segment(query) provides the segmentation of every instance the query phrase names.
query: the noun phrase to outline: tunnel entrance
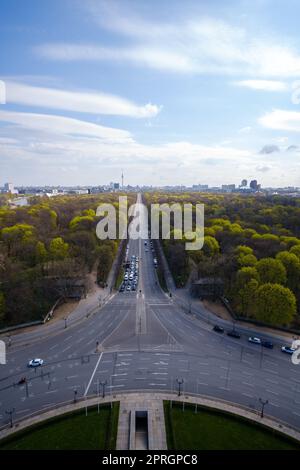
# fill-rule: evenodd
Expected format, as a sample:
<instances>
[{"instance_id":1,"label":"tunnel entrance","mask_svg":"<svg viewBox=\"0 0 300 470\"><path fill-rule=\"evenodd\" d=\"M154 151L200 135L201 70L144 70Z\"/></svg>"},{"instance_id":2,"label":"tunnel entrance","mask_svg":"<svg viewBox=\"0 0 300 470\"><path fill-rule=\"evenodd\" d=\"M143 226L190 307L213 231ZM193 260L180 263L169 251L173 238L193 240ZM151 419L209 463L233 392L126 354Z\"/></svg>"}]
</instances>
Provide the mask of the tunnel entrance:
<instances>
[{"instance_id":1,"label":"tunnel entrance","mask_svg":"<svg viewBox=\"0 0 300 470\"><path fill-rule=\"evenodd\" d=\"M138 450L147 450L148 448L148 415L147 411L136 411L135 416L135 449Z\"/></svg>"}]
</instances>

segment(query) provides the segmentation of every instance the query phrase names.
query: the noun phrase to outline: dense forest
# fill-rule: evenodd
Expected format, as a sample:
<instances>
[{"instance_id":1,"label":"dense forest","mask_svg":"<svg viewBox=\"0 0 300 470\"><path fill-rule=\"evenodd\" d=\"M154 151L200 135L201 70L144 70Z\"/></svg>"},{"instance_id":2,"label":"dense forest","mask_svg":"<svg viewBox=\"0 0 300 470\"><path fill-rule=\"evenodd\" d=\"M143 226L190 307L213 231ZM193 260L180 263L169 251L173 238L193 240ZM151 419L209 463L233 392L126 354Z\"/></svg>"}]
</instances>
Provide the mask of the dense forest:
<instances>
[{"instance_id":1,"label":"dense forest","mask_svg":"<svg viewBox=\"0 0 300 470\"><path fill-rule=\"evenodd\" d=\"M185 240L176 240L172 230L170 240L163 240L163 247L176 283L178 287L183 287L192 273L195 278L219 278L223 280L225 288L225 294L234 310L239 315L275 325L300 325L300 199L282 196L246 195L230 194L226 195L191 193L170 194L156 193L147 193L144 198L148 203L182 203L205 203L205 233L203 249L198 251L185 251Z\"/></svg>"},{"instance_id":2,"label":"dense forest","mask_svg":"<svg viewBox=\"0 0 300 470\"><path fill-rule=\"evenodd\" d=\"M29 199L30 205L25 207L11 208L6 205L7 200L4 196L1 200L0 213L0 326L7 326L43 318L53 304L58 298L69 295L70 286L77 285L86 292L88 288L87 277L93 269L97 270L97 277L99 285L104 285L117 250L118 240L99 240L96 235L96 225L100 219L96 215L96 209L100 203L112 203L118 211L118 194L108 193L98 195L42 197L33 197Z\"/></svg>"}]
</instances>

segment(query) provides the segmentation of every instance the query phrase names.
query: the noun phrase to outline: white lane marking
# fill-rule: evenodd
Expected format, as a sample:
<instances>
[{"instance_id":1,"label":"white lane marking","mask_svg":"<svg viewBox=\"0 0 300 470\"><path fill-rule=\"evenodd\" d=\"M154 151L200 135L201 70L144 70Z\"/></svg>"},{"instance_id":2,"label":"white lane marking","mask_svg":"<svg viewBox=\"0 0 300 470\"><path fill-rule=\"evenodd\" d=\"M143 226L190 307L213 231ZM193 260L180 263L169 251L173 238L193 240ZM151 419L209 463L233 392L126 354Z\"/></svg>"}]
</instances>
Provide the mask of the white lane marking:
<instances>
[{"instance_id":1,"label":"white lane marking","mask_svg":"<svg viewBox=\"0 0 300 470\"><path fill-rule=\"evenodd\" d=\"M254 387L254 384L252 384L247 382L243 382L241 383L247 386Z\"/></svg>"},{"instance_id":2,"label":"white lane marking","mask_svg":"<svg viewBox=\"0 0 300 470\"><path fill-rule=\"evenodd\" d=\"M279 393L269 389L266 389L266 392L271 393L278 396L279 394Z\"/></svg>"},{"instance_id":3,"label":"white lane marking","mask_svg":"<svg viewBox=\"0 0 300 470\"><path fill-rule=\"evenodd\" d=\"M95 367L91 377L84 394L84 398L87 394L89 389L95 374L102 357L103 353L102 351L101 353Z\"/></svg>"},{"instance_id":4,"label":"white lane marking","mask_svg":"<svg viewBox=\"0 0 300 470\"><path fill-rule=\"evenodd\" d=\"M111 377L126 376L129 374L127 373L122 373L118 374L112 374Z\"/></svg>"},{"instance_id":5,"label":"white lane marking","mask_svg":"<svg viewBox=\"0 0 300 470\"><path fill-rule=\"evenodd\" d=\"M71 347L71 345L62 350L62 354L63 353L70 349Z\"/></svg>"},{"instance_id":6,"label":"white lane marking","mask_svg":"<svg viewBox=\"0 0 300 470\"><path fill-rule=\"evenodd\" d=\"M241 394L250 398L253 398L253 395L247 393L243 393Z\"/></svg>"},{"instance_id":7,"label":"white lane marking","mask_svg":"<svg viewBox=\"0 0 300 470\"><path fill-rule=\"evenodd\" d=\"M50 390L45 392L47 394L55 393L58 392L58 389L54 390Z\"/></svg>"},{"instance_id":8,"label":"white lane marking","mask_svg":"<svg viewBox=\"0 0 300 470\"><path fill-rule=\"evenodd\" d=\"M62 341L66 341L72 338L72 335L71 335L67 337Z\"/></svg>"},{"instance_id":9,"label":"white lane marking","mask_svg":"<svg viewBox=\"0 0 300 470\"><path fill-rule=\"evenodd\" d=\"M165 386L168 384L164 383L149 383L150 386Z\"/></svg>"},{"instance_id":10,"label":"white lane marking","mask_svg":"<svg viewBox=\"0 0 300 470\"><path fill-rule=\"evenodd\" d=\"M51 350L59 346L57 345L59 344L56 344L52 346L49 350Z\"/></svg>"}]
</instances>

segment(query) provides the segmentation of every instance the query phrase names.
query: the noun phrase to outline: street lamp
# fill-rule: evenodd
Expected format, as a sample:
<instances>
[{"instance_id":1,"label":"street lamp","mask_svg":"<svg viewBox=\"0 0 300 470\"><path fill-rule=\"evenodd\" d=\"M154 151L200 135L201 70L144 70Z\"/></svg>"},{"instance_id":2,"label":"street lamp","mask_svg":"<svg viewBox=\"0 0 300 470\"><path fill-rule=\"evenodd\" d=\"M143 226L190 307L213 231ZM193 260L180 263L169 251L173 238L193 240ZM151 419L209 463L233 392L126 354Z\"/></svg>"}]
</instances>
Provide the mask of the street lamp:
<instances>
[{"instance_id":1,"label":"street lamp","mask_svg":"<svg viewBox=\"0 0 300 470\"><path fill-rule=\"evenodd\" d=\"M265 404L266 406L269 402L268 400L264 400L260 398L259 399L260 404L261 402L262 407L260 416L261 416L262 419L264 416L264 410Z\"/></svg>"},{"instance_id":2,"label":"street lamp","mask_svg":"<svg viewBox=\"0 0 300 470\"><path fill-rule=\"evenodd\" d=\"M10 426L12 429L13 425L13 421L12 416L15 411L15 408L11 408L13 409L7 410L4 412L9 415L10 419Z\"/></svg>"},{"instance_id":3,"label":"street lamp","mask_svg":"<svg viewBox=\"0 0 300 470\"><path fill-rule=\"evenodd\" d=\"M178 396L181 396L181 386L183 385L184 381L184 379L183 378L179 379L177 377L176 381L178 385Z\"/></svg>"},{"instance_id":4,"label":"street lamp","mask_svg":"<svg viewBox=\"0 0 300 470\"><path fill-rule=\"evenodd\" d=\"M68 318L66 317L64 317L64 323L65 321L64 326L65 330L67 327L67 322Z\"/></svg>"},{"instance_id":5,"label":"street lamp","mask_svg":"<svg viewBox=\"0 0 300 470\"><path fill-rule=\"evenodd\" d=\"M74 393L74 401L73 399L74 403L74 405L77 401L77 394L78 392L75 388Z\"/></svg>"},{"instance_id":6,"label":"street lamp","mask_svg":"<svg viewBox=\"0 0 300 470\"><path fill-rule=\"evenodd\" d=\"M107 381L106 380L101 382L100 383L101 387L102 385L102 398L105 398L105 386L107 385Z\"/></svg>"}]
</instances>

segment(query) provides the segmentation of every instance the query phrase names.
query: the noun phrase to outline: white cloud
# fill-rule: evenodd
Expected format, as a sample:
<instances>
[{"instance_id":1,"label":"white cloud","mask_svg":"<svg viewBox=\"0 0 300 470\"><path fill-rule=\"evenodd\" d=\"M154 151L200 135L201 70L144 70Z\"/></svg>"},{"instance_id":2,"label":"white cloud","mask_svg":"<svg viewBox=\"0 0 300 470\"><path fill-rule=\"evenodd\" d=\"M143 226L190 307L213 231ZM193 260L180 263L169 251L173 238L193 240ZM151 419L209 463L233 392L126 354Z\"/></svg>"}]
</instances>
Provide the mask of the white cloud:
<instances>
[{"instance_id":1,"label":"white cloud","mask_svg":"<svg viewBox=\"0 0 300 470\"><path fill-rule=\"evenodd\" d=\"M126 37L127 41L122 40L121 45L112 47L105 47L101 44L89 44L55 43L41 45L35 49L38 55L47 59L69 61L77 60L84 61L100 61L104 60L127 62L156 69L184 73L213 73L247 75L261 78L278 77L294 77L300 75L300 54L289 44L282 45L282 38L268 36L266 32L260 35L255 31L249 31L216 18L202 17L167 22L151 21L129 10L128 5L122 8L122 4L97 2L90 7L91 18L104 28ZM265 83L269 90L272 85Z\"/></svg>"},{"instance_id":2,"label":"white cloud","mask_svg":"<svg viewBox=\"0 0 300 470\"><path fill-rule=\"evenodd\" d=\"M252 89L256 90L271 91L269 92L278 91L285 91L288 89L287 84L281 81L269 80L262 80L256 79L258 80L246 80L238 81L234 82L235 85Z\"/></svg>"},{"instance_id":3,"label":"white cloud","mask_svg":"<svg viewBox=\"0 0 300 470\"><path fill-rule=\"evenodd\" d=\"M300 132L300 112L275 109L267 113L263 116L259 118L259 123L263 126L270 129L279 130L289 131Z\"/></svg>"},{"instance_id":4,"label":"white cloud","mask_svg":"<svg viewBox=\"0 0 300 470\"><path fill-rule=\"evenodd\" d=\"M7 103L13 103L32 106L72 111L86 113L127 116L137 118L150 118L155 116L161 111L159 107L150 103L143 106L139 106L132 102L123 98L109 94L92 92L70 91L52 88L46 88L34 86L10 81L6 82L7 96Z\"/></svg>"},{"instance_id":5,"label":"white cloud","mask_svg":"<svg viewBox=\"0 0 300 470\"><path fill-rule=\"evenodd\" d=\"M18 127L37 131L48 134L53 134L95 138L111 142L131 142L132 138L129 132L122 130L103 126L89 122L61 116L44 114L18 112L6 111L0 110L0 121L14 124Z\"/></svg>"}]
</instances>

